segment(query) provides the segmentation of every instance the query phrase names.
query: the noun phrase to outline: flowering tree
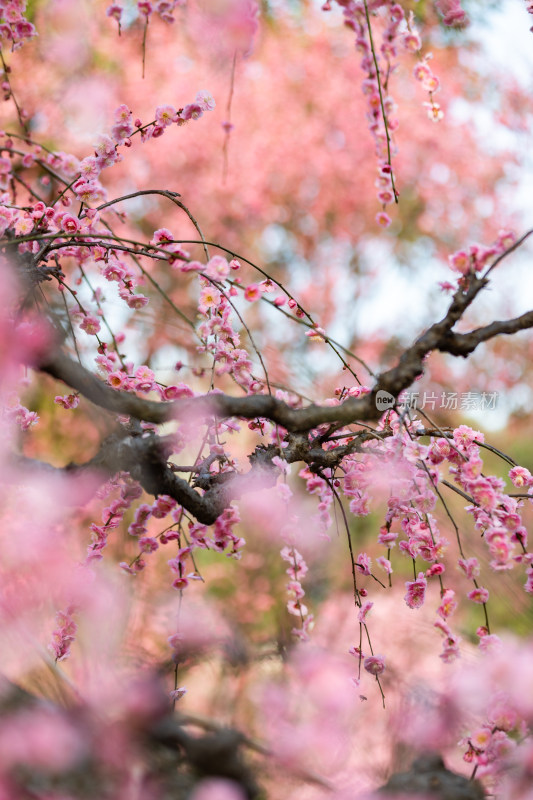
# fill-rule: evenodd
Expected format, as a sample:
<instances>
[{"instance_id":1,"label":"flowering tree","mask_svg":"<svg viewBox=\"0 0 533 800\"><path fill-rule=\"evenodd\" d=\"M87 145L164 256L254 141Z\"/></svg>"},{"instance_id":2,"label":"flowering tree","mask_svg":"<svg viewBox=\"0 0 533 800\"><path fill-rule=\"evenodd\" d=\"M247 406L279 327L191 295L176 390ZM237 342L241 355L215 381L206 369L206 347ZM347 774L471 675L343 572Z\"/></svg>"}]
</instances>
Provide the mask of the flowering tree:
<instances>
[{"instance_id":1,"label":"flowering tree","mask_svg":"<svg viewBox=\"0 0 533 800\"><path fill-rule=\"evenodd\" d=\"M533 480L530 470L464 421L470 409L489 414L502 390L518 384L527 392L533 310L517 306L509 273L531 233L508 200L522 153L516 142L531 110L518 85L506 84L494 103L480 86L480 73L464 74L469 47L467 3L337 0L318 8L237 0L111 4L0 0L0 27L5 119L0 137L0 216L2 291L2 651L0 788L6 798L229 798L272 796L347 798L376 788L396 769L384 792L483 797L478 777L499 797L531 798L531 640L527 638L527 599L533 592L533 556L527 544ZM412 262L412 282L432 305L417 320L415 291L388 303L412 316L402 331L359 325L353 308L364 310L374 287L389 280L393 262ZM491 113L490 124L515 136L490 159L486 132L447 118L441 82L450 98ZM450 773L435 754L401 766L429 748L471 765L466 778ZM505 596L524 626L505 615ZM100 113L106 133L92 129ZM512 398L504 412L514 422Z\"/></svg>"}]
</instances>

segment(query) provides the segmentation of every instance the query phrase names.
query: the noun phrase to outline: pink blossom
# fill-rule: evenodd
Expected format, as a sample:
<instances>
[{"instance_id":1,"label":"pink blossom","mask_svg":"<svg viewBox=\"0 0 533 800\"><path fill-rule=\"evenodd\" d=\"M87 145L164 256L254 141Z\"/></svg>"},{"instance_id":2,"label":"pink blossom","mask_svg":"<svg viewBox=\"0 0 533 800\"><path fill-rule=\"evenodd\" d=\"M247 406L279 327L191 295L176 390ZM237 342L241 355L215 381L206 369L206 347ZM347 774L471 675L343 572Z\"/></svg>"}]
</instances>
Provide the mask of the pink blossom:
<instances>
[{"instance_id":1,"label":"pink blossom","mask_svg":"<svg viewBox=\"0 0 533 800\"><path fill-rule=\"evenodd\" d=\"M153 8L152 3L148 0L138 0L137 6L140 13L148 18L151 14L153 12Z\"/></svg>"},{"instance_id":2,"label":"pink blossom","mask_svg":"<svg viewBox=\"0 0 533 800\"><path fill-rule=\"evenodd\" d=\"M61 226L64 231L71 234L75 234L79 231L81 226L78 218L70 214L64 214L61 220Z\"/></svg>"},{"instance_id":3,"label":"pink blossom","mask_svg":"<svg viewBox=\"0 0 533 800\"><path fill-rule=\"evenodd\" d=\"M464 25L467 20L466 12L461 8L460 0L437 0L435 5L443 16L443 21L446 26L457 26Z\"/></svg>"},{"instance_id":4,"label":"pink blossom","mask_svg":"<svg viewBox=\"0 0 533 800\"><path fill-rule=\"evenodd\" d=\"M79 167L79 171L82 177L87 178L85 179L97 178L99 174L99 170L97 165L97 161L95 156L88 156L81 161Z\"/></svg>"},{"instance_id":5,"label":"pink blossom","mask_svg":"<svg viewBox=\"0 0 533 800\"><path fill-rule=\"evenodd\" d=\"M286 605L288 612L294 616L298 616L305 617L308 613L308 609L306 605L302 603L300 603L299 599L289 599Z\"/></svg>"},{"instance_id":6,"label":"pink blossom","mask_svg":"<svg viewBox=\"0 0 533 800\"><path fill-rule=\"evenodd\" d=\"M450 635L445 638L443 643L442 650L440 657L444 662L448 664L453 662L460 657L460 651L459 647L460 643L460 637L454 635Z\"/></svg>"},{"instance_id":7,"label":"pink blossom","mask_svg":"<svg viewBox=\"0 0 533 800\"><path fill-rule=\"evenodd\" d=\"M10 159L4 157L0 157L0 175L8 175L11 171L12 163Z\"/></svg>"},{"instance_id":8,"label":"pink blossom","mask_svg":"<svg viewBox=\"0 0 533 800\"><path fill-rule=\"evenodd\" d=\"M311 341L316 342L324 342L325 338L326 338L326 334L323 328L316 326L305 332L305 336L307 336Z\"/></svg>"},{"instance_id":9,"label":"pink blossom","mask_svg":"<svg viewBox=\"0 0 533 800\"><path fill-rule=\"evenodd\" d=\"M453 439L457 447L463 451L470 452L471 446L474 442L484 443L484 436L481 432L476 431L465 425L460 425L453 431Z\"/></svg>"},{"instance_id":10,"label":"pink blossom","mask_svg":"<svg viewBox=\"0 0 533 800\"><path fill-rule=\"evenodd\" d=\"M384 672L385 668L385 658L380 655L373 655L365 658L363 664L365 670L374 676L378 676Z\"/></svg>"},{"instance_id":11,"label":"pink blossom","mask_svg":"<svg viewBox=\"0 0 533 800\"><path fill-rule=\"evenodd\" d=\"M440 122L444 117L444 113L442 110L440 105L434 101L429 102L424 102L423 105L427 110L427 114L428 118L434 122Z\"/></svg>"},{"instance_id":12,"label":"pink blossom","mask_svg":"<svg viewBox=\"0 0 533 800\"><path fill-rule=\"evenodd\" d=\"M137 390L146 392L150 391L154 388L155 376L153 371L146 366L141 366L135 371L136 386Z\"/></svg>"},{"instance_id":13,"label":"pink blossom","mask_svg":"<svg viewBox=\"0 0 533 800\"><path fill-rule=\"evenodd\" d=\"M422 572L420 572L416 580L406 582L405 584L407 591L405 598L406 603L411 609L419 608L423 605L425 598L425 594L427 586L427 580Z\"/></svg>"},{"instance_id":14,"label":"pink blossom","mask_svg":"<svg viewBox=\"0 0 533 800\"><path fill-rule=\"evenodd\" d=\"M162 519L170 513L174 508L175 510L177 504L175 499L167 495L159 495L152 505L152 514L154 518Z\"/></svg>"},{"instance_id":15,"label":"pink blossom","mask_svg":"<svg viewBox=\"0 0 533 800\"><path fill-rule=\"evenodd\" d=\"M124 143L124 140L128 139L134 131L134 127L131 120L116 122L111 129L111 134L114 140L118 143Z\"/></svg>"},{"instance_id":16,"label":"pink blossom","mask_svg":"<svg viewBox=\"0 0 533 800\"><path fill-rule=\"evenodd\" d=\"M479 478L469 484L469 488L475 501L486 510L494 510L497 506L499 502L499 493L494 488L489 481L483 478Z\"/></svg>"},{"instance_id":17,"label":"pink blossom","mask_svg":"<svg viewBox=\"0 0 533 800\"><path fill-rule=\"evenodd\" d=\"M173 123L176 119L177 112L175 108L171 105L162 105L157 107L155 113L155 117L157 124L162 127L166 127Z\"/></svg>"},{"instance_id":18,"label":"pink blossom","mask_svg":"<svg viewBox=\"0 0 533 800\"><path fill-rule=\"evenodd\" d=\"M358 572L362 574L367 576L371 575L371 559L367 554L363 552L358 555L355 563L355 567Z\"/></svg>"},{"instance_id":19,"label":"pink blossom","mask_svg":"<svg viewBox=\"0 0 533 800\"><path fill-rule=\"evenodd\" d=\"M490 652L494 653L500 650L503 645L502 641L498 635L494 634L486 634L480 637L479 646L480 650L486 652Z\"/></svg>"},{"instance_id":20,"label":"pink blossom","mask_svg":"<svg viewBox=\"0 0 533 800\"><path fill-rule=\"evenodd\" d=\"M10 208L4 206L0 206L0 236L2 236L9 227L10 227L14 217L14 211Z\"/></svg>"},{"instance_id":21,"label":"pink blossom","mask_svg":"<svg viewBox=\"0 0 533 800\"><path fill-rule=\"evenodd\" d=\"M393 571L391 563L388 559L383 556L379 556L376 560L376 562L386 573L390 575Z\"/></svg>"},{"instance_id":22,"label":"pink blossom","mask_svg":"<svg viewBox=\"0 0 533 800\"><path fill-rule=\"evenodd\" d=\"M73 187L79 200L88 206L99 202L102 198L102 189L96 182L88 181L83 181L81 182L76 182Z\"/></svg>"},{"instance_id":23,"label":"pink blossom","mask_svg":"<svg viewBox=\"0 0 533 800\"><path fill-rule=\"evenodd\" d=\"M149 299L145 296L140 294L134 295L129 295L126 301L128 306L133 309L138 310L143 308L149 303Z\"/></svg>"},{"instance_id":24,"label":"pink blossom","mask_svg":"<svg viewBox=\"0 0 533 800\"><path fill-rule=\"evenodd\" d=\"M158 549L159 545L158 541L154 538L145 536L139 538L138 541L139 547L141 552L148 553L154 552Z\"/></svg>"},{"instance_id":25,"label":"pink blossom","mask_svg":"<svg viewBox=\"0 0 533 800\"><path fill-rule=\"evenodd\" d=\"M272 463L277 466L281 473L285 475L290 474L290 464L279 456L274 456L272 459Z\"/></svg>"},{"instance_id":26,"label":"pink blossom","mask_svg":"<svg viewBox=\"0 0 533 800\"><path fill-rule=\"evenodd\" d=\"M533 486L533 477L528 469L520 466L512 468L509 472L509 477L513 483L515 487L519 488Z\"/></svg>"},{"instance_id":27,"label":"pink blossom","mask_svg":"<svg viewBox=\"0 0 533 800\"><path fill-rule=\"evenodd\" d=\"M194 102L200 106L205 111L214 109L216 105L215 101L212 95L209 91L205 90L200 90L197 94Z\"/></svg>"},{"instance_id":28,"label":"pink blossom","mask_svg":"<svg viewBox=\"0 0 533 800\"><path fill-rule=\"evenodd\" d=\"M222 256L216 255L210 259L204 271L207 276L214 280L223 281L228 277L230 268L227 259Z\"/></svg>"},{"instance_id":29,"label":"pink blossom","mask_svg":"<svg viewBox=\"0 0 533 800\"><path fill-rule=\"evenodd\" d=\"M79 404L79 399L80 399L78 394L69 394L71 395L59 396L55 396L54 400L57 404L62 405L66 409L76 408Z\"/></svg>"},{"instance_id":30,"label":"pink blossom","mask_svg":"<svg viewBox=\"0 0 533 800\"><path fill-rule=\"evenodd\" d=\"M34 226L34 222L32 218L28 215L22 215L17 218L15 225L15 232L17 236L25 236L33 230Z\"/></svg>"},{"instance_id":31,"label":"pink blossom","mask_svg":"<svg viewBox=\"0 0 533 800\"><path fill-rule=\"evenodd\" d=\"M486 588L480 587L476 587L467 594L467 597L475 603L484 604L488 602L489 596L489 592Z\"/></svg>"},{"instance_id":32,"label":"pink blossom","mask_svg":"<svg viewBox=\"0 0 533 800\"><path fill-rule=\"evenodd\" d=\"M14 32L14 37L15 41L33 37L37 35L37 31L32 23L25 19L21 19L15 23L11 30Z\"/></svg>"},{"instance_id":33,"label":"pink blossom","mask_svg":"<svg viewBox=\"0 0 533 800\"><path fill-rule=\"evenodd\" d=\"M480 573L480 566L477 558L473 557L468 559L459 559L458 564L468 578L471 580L478 577Z\"/></svg>"},{"instance_id":34,"label":"pink blossom","mask_svg":"<svg viewBox=\"0 0 533 800\"><path fill-rule=\"evenodd\" d=\"M120 22L123 11L123 9L118 3L114 3L107 7L106 13L108 17L112 17Z\"/></svg>"},{"instance_id":35,"label":"pink blossom","mask_svg":"<svg viewBox=\"0 0 533 800\"><path fill-rule=\"evenodd\" d=\"M94 316L90 314L86 314L80 324L80 328L90 335L96 335L100 330L101 325L99 320Z\"/></svg>"},{"instance_id":36,"label":"pink blossom","mask_svg":"<svg viewBox=\"0 0 533 800\"><path fill-rule=\"evenodd\" d=\"M99 134L95 146L95 151L97 156L102 156L111 155L116 153L116 144L111 137L106 134Z\"/></svg>"},{"instance_id":37,"label":"pink blossom","mask_svg":"<svg viewBox=\"0 0 533 800\"><path fill-rule=\"evenodd\" d=\"M114 112L114 116L115 122L120 123L128 122L132 117L132 113L126 104L122 104L116 108Z\"/></svg>"},{"instance_id":38,"label":"pink blossom","mask_svg":"<svg viewBox=\"0 0 533 800\"><path fill-rule=\"evenodd\" d=\"M118 370L110 372L107 376L107 381L113 388L118 389L122 389L128 381L128 377L123 371Z\"/></svg>"},{"instance_id":39,"label":"pink blossom","mask_svg":"<svg viewBox=\"0 0 533 800\"><path fill-rule=\"evenodd\" d=\"M186 121L191 119L196 120L200 118L203 115L204 111L203 107L197 103L192 103L185 106L181 112L180 117L181 119Z\"/></svg>"},{"instance_id":40,"label":"pink blossom","mask_svg":"<svg viewBox=\"0 0 533 800\"><path fill-rule=\"evenodd\" d=\"M447 257L451 268L455 271L463 275L467 274L472 268L472 261L470 255L465 250L461 250Z\"/></svg>"},{"instance_id":41,"label":"pink blossom","mask_svg":"<svg viewBox=\"0 0 533 800\"><path fill-rule=\"evenodd\" d=\"M54 654L56 661L61 661L69 657L71 644L74 641L77 630L77 625L72 616L72 609L68 609L64 612L58 612L56 615L56 620L58 624L58 628L52 633L52 643L48 646Z\"/></svg>"},{"instance_id":42,"label":"pink blossom","mask_svg":"<svg viewBox=\"0 0 533 800\"><path fill-rule=\"evenodd\" d=\"M189 583L189 578L184 575L179 575L172 583L172 587L180 591L188 587Z\"/></svg>"},{"instance_id":43,"label":"pink blossom","mask_svg":"<svg viewBox=\"0 0 533 800\"><path fill-rule=\"evenodd\" d=\"M452 589L447 589L441 599L441 603L437 611L438 614L444 619L446 619L454 613L457 607L457 602L455 599L455 593Z\"/></svg>"},{"instance_id":44,"label":"pink blossom","mask_svg":"<svg viewBox=\"0 0 533 800\"><path fill-rule=\"evenodd\" d=\"M244 294L244 298L249 302L253 302L257 300L261 297L261 293L260 289L258 285L253 283L246 287Z\"/></svg>"},{"instance_id":45,"label":"pink blossom","mask_svg":"<svg viewBox=\"0 0 533 800\"><path fill-rule=\"evenodd\" d=\"M150 244L154 245L163 246L174 242L175 238L173 234L169 229L165 228L160 228L154 232L152 239L150 240Z\"/></svg>"},{"instance_id":46,"label":"pink blossom","mask_svg":"<svg viewBox=\"0 0 533 800\"><path fill-rule=\"evenodd\" d=\"M367 617L374 604L372 601L365 601L362 605L359 611L358 616L358 621L361 623L365 623Z\"/></svg>"},{"instance_id":47,"label":"pink blossom","mask_svg":"<svg viewBox=\"0 0 533 800\"><path fill-rule=\"evenodd\" d=\"M389 227L392 221L389 215L386 212L382 211L377 213L375 219L379 226L385 228Z\"/></svg>"},{"instance_id":48,"label":"pink blossom","mask_svg":"<svg viewBox=\"0 0 533 800\"><path fill-rule=\"evenodd\" d=\"M380 528L378 536L378 543L386 546L390 548L394 547L398 536L398 534L389 530L386 526Z\"/></svg>"},{"instance_id":49,"label":"pink blossom","mask_svg":"<svg viewBox=\"0 0 533 800\"><path fill-rule=\"evenodd\" d=\"M420 36L417 31L413 30L405 33L402 40L405 48L412 52L418 52L421 48L421 41Z\"/></svg>"},{"instance_id":50,"label":"pink blossom","mask_svg":"<svg viewBox=\"0 0 533 800\"><path fill-rule=\"evenodd\" d=\"M126 271L119 262L113 259L110 259L108 264L102 269L102 273L105 278L109 281L114 281L119 282L123 280L126 275Z\"/></svg>"},{"instance_id":51,"label":"pink blossom","mask_svg":"<svg viewBox=\"0 0 533 800\"><path fill-rule=\"evenodd\" d=\"M206 314L209 309L215 308L220 304L222 297L220 291L215 287L211 285L207 285L201 292L198 308L201 313Z\"/></svg>"}]
</instances>

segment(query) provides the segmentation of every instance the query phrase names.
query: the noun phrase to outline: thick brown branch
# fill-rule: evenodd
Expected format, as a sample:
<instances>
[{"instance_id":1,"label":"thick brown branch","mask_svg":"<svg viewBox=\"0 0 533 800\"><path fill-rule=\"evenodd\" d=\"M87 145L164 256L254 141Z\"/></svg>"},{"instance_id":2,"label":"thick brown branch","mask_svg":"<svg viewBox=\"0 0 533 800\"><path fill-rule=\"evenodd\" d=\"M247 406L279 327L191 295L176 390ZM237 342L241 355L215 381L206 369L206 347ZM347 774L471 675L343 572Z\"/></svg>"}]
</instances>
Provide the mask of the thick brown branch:
<instances>
[{"instance_id":1,"label":"thick brown branch","mask_svg":"<svg viewBox=\"0 0 533 800\"><path fill-rule=\"evenodd\" d=\"M456 324L481 290L485 287L488 281L485 279L472 276L467 291L460 289L455 293L446 315L438 322L434 324L411 345L401 356L398 365L379 376L376 389L382 389L397 397L400 392L410 386L416 378L423 373L425 357L433 351L440 350L441 343L445 342L455 324Z\"/></svg>"},{"instance_id":2,"label":"thick brown branch","mask_svg":"<svg viewBox=\"0 0 533 800\"><path fill-rule=\"evenodd\" d=\"M95 404L115 413L158 424L181 417L200 418L215 415L219 418L240 417L248 419L267 418L290 431L309 430L325 422L341 421L348 423L358 419L374 420L379 418L380 414L368 395L358 398L351 398L338 407L327 407L312 405L304 409L293 409L283 401L268 395L254 395L243 397L236 397L215 393L194 398L181 399L170 403L162 403L148 400L126 392L116 390L104 383L91 372L58 350L41 362L40 369L55 378L62 381Z\"/></svg>"},{"instance_id":3,"label":"thick brown branch","mask_svg":"<svg viewBox=\"0 0 533 800\"><path fill-rule=\"evenodd\" d=\"M502 321L495 321L489 325L474 330L467 333L456 333L450 332L439 346L440 352L447 352L455 356L461 356L465 358L473 352L479 344L497 336L502 334L506 334L510 335L533 327L533 311L529 311L514 319Z\"/></svg>"},{"instance_id":4,"label":"thick brown branch","mask_svg":"<svg viewBox=\"0 0 533 800\"><path fill-rule=\"evenodd\" d=\"M112 412L159 424L172 419L172 404L153 402L127 392L116 391L110 385L106 384L90 371L58 349L40 362L39 369L53 377L60 380L98 406Z\"/></svg>"}]
</instances>

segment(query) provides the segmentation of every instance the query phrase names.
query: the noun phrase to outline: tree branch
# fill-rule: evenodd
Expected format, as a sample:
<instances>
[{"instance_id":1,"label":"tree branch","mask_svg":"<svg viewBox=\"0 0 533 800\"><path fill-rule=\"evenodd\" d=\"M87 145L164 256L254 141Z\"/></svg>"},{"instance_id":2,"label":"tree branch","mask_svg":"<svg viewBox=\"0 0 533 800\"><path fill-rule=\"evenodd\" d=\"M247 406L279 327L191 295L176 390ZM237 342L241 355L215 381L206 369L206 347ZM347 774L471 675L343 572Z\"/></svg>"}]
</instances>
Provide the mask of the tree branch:
<instances>
[{"instance_id":1,"label":"tree branch","mask_svg":"<svg viewBox=\"0 0 533 800\"><path fill-rule=\"evenodd\" d=\"M274 445L267 448L258 447L250 457L251 469L246 473L200 471L192 485L178 475L168 460L176 448L173 436L161 437L155 434L121 433L106 440L95 457L84 465L68 465L67 470L100 469L107 475L127 471L150 495L170 495L202 524L212 524L229 504L244 493L275 484L278 474L271 457L281 454L288 462L303 461L313 469L337 466L344 456L360 450L373 435L364 430L348 433L351 440L325 451L321 437L310 440L310 432L324 424L334 424L336 431L347 425L378 420L384 411L376 404L377 392L386 391L396 399L424 370L424 361L428 354L436 350L466 357L480 344L500 334L510 334L533 326L533 311L511 320L498 321L465 334L454 333L452 329L488 282L487 278L471 275L466 285L457 290L444 317L425 331L401 356L396 366L380 374L369 393L349 398L336 406L310 405L304 408L295 408L269 394L234 397L218 392L191 398L184 398L168 403L152 401L124 391L117 391L59 349L41 361L39 368L69 386L100 407L118 414L157 424L180 419L189 421L213 418L267 419L288 431L287 446L282 453ZM54 469L42 464L42 469Z\"/></svg>"},{"instance_id":2,"label":"tree branch","mask_svg":"<svg viewBox=\"0 0 533 800\"><path fill-rule=\"evenodd\" d=\"M468 289L457 291L445 317L433 325L403 353L397 366L379 375L371 393L354 398L350 397L338 406L319 406L313 404L305 408L295 409L283 401L269 395L257 395L234 397L219 393L177 400L171 403L162 403L148 400L126 392L116 390L105 384L92 373L59 350L41 362L40 369L65 383L102 408L157 424L182 417L193 418L216 416L220 419L238 417L247 419L266 418L290 432L308 431L324 423L352 424L357 421L377 421L383 412L376 405L375 399L378 391L383 390L396 397L423 373L425 357L434 350L446 350L450 345L451 329L487 282L484 278L472 277ZM493 333L480 338L479 343L505 330L495 329Z\"/></svg>"},{"instance_id":3,"label":"tree branch","mask_svg":"<svg viewBox=\"0 0 533 800\"><path fill-rule=\"evenodd\" d=\"M489 325L474 330L464 334L450 332L439 347L440 352L447 352L452 355L466 357L474 351L479 344L497 336L503 334L513 334L526 329L533 327L533 311L529 311L514 319L503 321L495 321Z\"/></svg>"}]
</instances>

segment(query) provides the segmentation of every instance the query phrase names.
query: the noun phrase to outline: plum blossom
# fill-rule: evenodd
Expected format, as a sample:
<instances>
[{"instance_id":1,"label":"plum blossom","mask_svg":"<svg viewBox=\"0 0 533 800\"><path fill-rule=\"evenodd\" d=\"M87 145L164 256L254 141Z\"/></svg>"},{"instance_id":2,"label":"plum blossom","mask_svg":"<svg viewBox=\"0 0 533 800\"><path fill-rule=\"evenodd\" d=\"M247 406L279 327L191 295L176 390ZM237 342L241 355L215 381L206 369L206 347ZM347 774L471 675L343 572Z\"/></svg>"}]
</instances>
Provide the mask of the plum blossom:
<instances>
[{"instance_id":1,"label":"plum blossom","mask_svg":"<svg viewBox=\"0 0 533 800\"><path fill-rule=\"evenodd\" d=\"M475 603L484 604L488 602L489 596L489 591L485 588L481 587L477 587L468 593L467 597Z\"/></svg>"},{"instance_id":2,"label":"plum blossom","mask_svg":"<svg viewBox=\"0 0 533 800\"><path fill-rule=\"evenodd\" d=\"M374 604L372 601L364 601L358 614L358 621L361 623L365 623L366 619Z\"/></svg>"},{"instance_id":3,"label":"plum blossom","mask_svg":"<svg viewBox=\"0 0 533 800\"><path fill-rule=\"evenodd\" d=\"M195 98L194 103L198 105L205 111L214 109L216 105L215 101L212 95L209 91L205 90L200 90L197 94Z\"/></svg>"},{"instance_id":4,"label":"plum blossom","mask_svg":"<svg viewBox=\"0 0 533 800\"><path fill-rule=\"evenodd\" d=\"M355 563L355 567L357 571L361 574L369 576L371 575L371 560L367 553L362 552L358 555Z\"/></svg>"},{"instance_id":5,"label":"plum blossom","mask_svg":"<svg viewBox=\"0 0 533 800\"><path fill-rule=\"evenodd\" d=\"M80 323L80 328L90 335L95 335L99 332L101 327L100 322L94 315L90 314L85 314L85 315Z\"/></svg>"},{"instance_id":6,"label":"plum blossom","mask_svg":"<svg viewBox=\"0 0 533 800\"><path fill-rule=\"evenodd\" d=\"M407 591L404 599L409 607L413 609L419 608L423 605L425 598L425 594L427 586L427 579L421 571L416 580L406 582L405 584Z\"/></svg>"},{"instance_id":7,"label":"plum blossom","mask_svg":"<svg viewBox=\"0 0 533 800\"><path fill-rule=\"evenodd\" d=\"M79 404L80 399L78 394L71 394L63 396L55 396L54 401L61 406L66 409L72 409L76 408Z\"/></svg>"},{"instance_id":8,"label":"plum blossom","mask_svg":"<svg viewBox=\"0 0 533 800\"><path fill-rule=\"evenodd\" d=\"M166 127L171 124L176 120L176 116L177 112L175 108L171 105L162 105L157 107L155 113L155 117L157 124L163 127Z\"/></svg>"},{"instance_id":9,"label":"plum blossom","mask_svg":"<svg viewBox=\"0 0 533 800\"><path fill-rule=\"evenodd\" d=\"M436 6L443 16L443 23L448 26L457 26L464 25L467 21L467 17L465 12L461 6L460 0L436 0Z\"/></svg>"},{"instance_id":10,"label":"plum blossom","mask_svg":"<svg viewBox=\"0 0 533 800\"><path fill-rule=\"evenodd\" d=\"M261 293L260 289L258 285L254 283L247 286L244 292L244 298L249 302L253 302L261 298Z\"/></svg>"},{"instance_id":11,"label":"plum blossom","mask_svg":"<svg viewBox=\"0 0 533 800\"><path fill-rule=\"evenodd\" d=\"M528 469L523 467L518 466L513 468L509 471L509 477L513 483L515 487L519 488L533 486L533 477Z\"/></svg>"},{"instance_id":12,"label":"plum blossom","mask_svg":"<svg viewBox=\"0 0 533 800\"><path fill-rule=\"evenodd\" d=\"M71 214L64 214L61 220L61 227L66 233L73 234L77 233L80 229L81 225L79 219Z\"/></svg>"},{"instance_id":13,"label":"plum blossom","mask_svg":"<svg viewBox=\"0 0 533 800\"><path fill-rule=\"evenodd\" d=\"M376 677L383 673L385 669L385 658L380 655L367 656L369 657L364 658L363 665L365 670Z\"/></svg>"}]
</instances>

